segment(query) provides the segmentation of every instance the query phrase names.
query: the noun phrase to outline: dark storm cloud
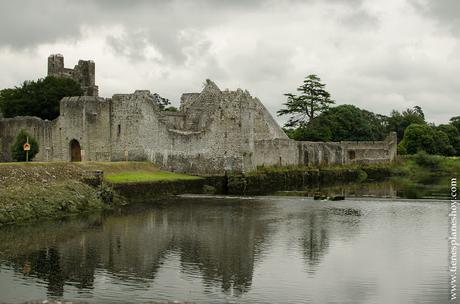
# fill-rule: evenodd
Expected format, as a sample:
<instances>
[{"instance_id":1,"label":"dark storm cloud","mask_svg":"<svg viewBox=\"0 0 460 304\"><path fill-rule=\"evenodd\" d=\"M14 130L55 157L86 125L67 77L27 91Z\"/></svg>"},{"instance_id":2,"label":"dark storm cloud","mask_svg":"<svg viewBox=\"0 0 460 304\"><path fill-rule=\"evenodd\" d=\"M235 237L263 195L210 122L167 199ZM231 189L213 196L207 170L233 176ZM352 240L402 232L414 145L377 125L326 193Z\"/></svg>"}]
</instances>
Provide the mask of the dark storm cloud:
<instances>
[{"instance_id":1,"label":"dark storm cloud","mask_svg":"<svg viewBox=\"0 0 460 304\"><path fill-rule=\"evenodd\" d=\"M8 47L18 49L32 48L44 43L52 43L64 40L77 40L81 38L82 27L90 27L119 25L123 26L126 32L120 37L112 36L107 39L108 45L120 55L125 55L134 60L144 60L143 52L147 46L154 46L165 58L181 64L186 58L183 49L189 46L191 42L180 37L180 31L190 28L202 29L218 25L228 19L236 11L254 9L270 1L265 0L251 1L213 1L209 0L187 1L151 1L143 0L133 1L111 0L99 0L65 1L53 0L43 1L21 0L3 3L0 12L0 18L4 24L11 25L0 27L0 47Z\"/></svg>"},{"instance_id":2,"label":"dark storm cloud","mask_svg":"<svg viewBox=\"0 0 460 304\"><path fill-rule=\"evenodd\" d=\"M0 28L0 46L20 49L25 48L33 47L39 44L56 42L61 39L78 39L80 35L80 31L81 21L86 17L82 11L76 6L69 2L63 2L56 0L46 1L21 0L23 1L1 1L0 18L2 25Z\"/></svg>"},{"instance_id":3,"label":"dark storm cloud","mask_svg":"<svg viewBox=\"0 0 460 304\"><path fill-rule=\"evenodd\" d=\"M207 0L182 1L144 0L131 1L123 0L83 0L79 1L63 0L17 0L13 1L1 1L0 19L4 26L0 26L0 46L8 46L14 48L29 48L45 43L52 43L64 39L79 39L81 35L81 27L102 25L121 24L134 31L141 27L148 29L145 33L152 44L158 38L158 45L164 45L169 43L166 38L175 39L178 29L187 27L216 25L228 18L239 16L232 13L247 13L283 1L267 0L254 0L250 1L242 0L225 1ZM328 0L327 3L354 6L362 4L362 0ZM318 0L289 0L285 2L298 5L310 2L322 2ZM179 46L177 41L165 47L165 51L174 51ZM361 10L357 19L364 14Z\"/></svg>"}]
</instances>

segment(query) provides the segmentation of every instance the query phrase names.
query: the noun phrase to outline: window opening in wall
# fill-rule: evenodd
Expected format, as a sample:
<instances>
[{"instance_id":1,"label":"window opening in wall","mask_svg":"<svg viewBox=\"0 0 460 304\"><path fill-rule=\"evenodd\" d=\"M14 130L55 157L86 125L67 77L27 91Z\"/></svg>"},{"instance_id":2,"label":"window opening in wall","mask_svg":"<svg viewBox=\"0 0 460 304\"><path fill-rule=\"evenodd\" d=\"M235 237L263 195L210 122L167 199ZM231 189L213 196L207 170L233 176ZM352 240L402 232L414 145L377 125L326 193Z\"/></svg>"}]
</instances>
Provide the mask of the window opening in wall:
<instances>
[{"instance_id":1,"label":"window opening in wall","mask_svg":"<svg viewBox=\"0 0 460 304\"><path fill-rule=\"evenodd\" d=\"M304 151L304 165L308 165L309 164L309 160L308 151Z\"/></svg>"},{"instance_id":2,"label":"window opening in wall","mask_svg":"<svg viewBox=\"0 0 460 304\"><path fill-rule=\"evenodd\" d=\"M117 136L120 136L121 134L121 124L118 124L117 132Z\"/></svg>"},{"instance_id":3,"label":"window opening in wall","mask_svg":"<svg viewBox=\"0 0 460 304\"><path fill-rule=\"evenodd\" d=\"M349 160L354 160L356 157L356 152L353 150L349 150L351 151L348 151Z\"/></svg>"}]
</instances>

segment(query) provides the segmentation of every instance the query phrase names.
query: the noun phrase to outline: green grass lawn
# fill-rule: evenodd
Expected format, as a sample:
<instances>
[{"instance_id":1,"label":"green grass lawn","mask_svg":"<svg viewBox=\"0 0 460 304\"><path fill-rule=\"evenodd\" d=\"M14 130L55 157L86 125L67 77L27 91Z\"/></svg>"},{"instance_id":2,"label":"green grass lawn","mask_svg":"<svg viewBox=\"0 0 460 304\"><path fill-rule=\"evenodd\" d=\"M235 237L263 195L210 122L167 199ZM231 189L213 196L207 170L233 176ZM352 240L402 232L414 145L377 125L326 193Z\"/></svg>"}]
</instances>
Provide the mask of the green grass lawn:
<instances>
[{"instance_id":1,"label":"green grass lawn","mask_svg":"<svg viewBox=\"0 0 460 304\"><path fill-rule=\"evenodd\" d=\"M188 175L184 174L164 171L125 171L123 172L111 173L105 175L105 179L110 182L116 183L137 182L160 181L164 180L168 181L179 180L190 180L199 179L202 177Z\"/></svg>"},{"instance_id":2,"label":"green grass lawn","mask_svg":"<svg viewBox=\"0 0 460 304\"><path fill-rule=\"evenodd\" d=\"M118 183L140 182L159 181L163 180L167 181L178 180L191 180L200 179L201 177L178 173L163 171L150 162L144 161L131 161L127 162L76 162L72 163L68 162L16 162L0 163L0 181L3 170L9 176L13 173L9 172L17 168L23 170L21 174L24 175L23 171L27 172L31 176L35 178L40 184L40 175L46 174L46 176L51 175L56 176L63 180L75 178L81 175L83 171L92 172L96 170L103 170L105 179L109 182Z\"/></svg>"}]
</instances>

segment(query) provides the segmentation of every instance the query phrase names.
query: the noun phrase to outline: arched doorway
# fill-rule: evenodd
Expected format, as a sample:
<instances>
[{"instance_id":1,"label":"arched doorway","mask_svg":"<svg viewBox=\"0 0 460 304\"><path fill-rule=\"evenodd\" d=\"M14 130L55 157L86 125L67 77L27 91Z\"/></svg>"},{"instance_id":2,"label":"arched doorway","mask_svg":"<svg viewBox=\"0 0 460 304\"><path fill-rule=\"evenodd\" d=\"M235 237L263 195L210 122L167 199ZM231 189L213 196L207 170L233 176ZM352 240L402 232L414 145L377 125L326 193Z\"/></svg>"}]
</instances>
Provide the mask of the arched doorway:
<instances>
[{"instance_id":1,"label":"arched doorway","mask_svg":"<svg viewBox=\"0 0 460 304\"><path fill-rule=\"evenodd\" d=\"M82 160L81 157L81 148L79 143L77 140L73 139L70 143L70 157L72 162L79 162Z\"/></svg>"}]
</instances>

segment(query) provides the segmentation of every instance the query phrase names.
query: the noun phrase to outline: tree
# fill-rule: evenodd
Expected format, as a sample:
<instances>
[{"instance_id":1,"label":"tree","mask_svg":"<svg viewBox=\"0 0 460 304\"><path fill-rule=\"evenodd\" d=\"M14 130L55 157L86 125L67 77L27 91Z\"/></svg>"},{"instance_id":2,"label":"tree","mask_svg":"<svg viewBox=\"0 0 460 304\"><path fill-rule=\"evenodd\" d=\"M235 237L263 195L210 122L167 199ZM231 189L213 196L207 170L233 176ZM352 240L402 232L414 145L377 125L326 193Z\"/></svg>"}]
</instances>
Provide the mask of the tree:
<instances>
[{"instance_id":1,"label":"tree","mask_svg":"<svg viewBox=\"0 0 460 304\"><path fill-rule=\"evenodd\" d=\"M154 99L157 103L160 108L160 110L167 110L172 107L166 107L171 104L169 100L169 99L162 97L157 93L154 93L153 96Z\"/></svg>"},{"instance_id":2,"label":"tree","mask_svg":"<svg viewBox=\"0 0 460 304\"><path fill-rule=\"evenodd\" d=\"M297 88L297 91L301 92L301 94L297 95L290 93L284 95L288 97L288 101L283 105L287 107L276 112L279 116L286 115L291 115L285 126L290 127L304 126L318 115L328 109L330 105L335 102L330 98L330 94L325 89L325 84L322 84L320 78L315 75L310 75L305 78L302 85Z\"/></svg>"},{"instance_id":3,"label":"tree","mask_svg":"<svg viewBox=\"0 0 460 304\"><path fill-rule=\"evenodd\" d=\"M426 124L424 114L420 106L416 106L411 109L407 109L401 113L395 110L392 111L389 118L387 120L387 133L391 132L393 131L397 133L398 143L402 140L405 130L409 125L414 124Z\"/></svg>"},{"instance_id":4,"label":"tree","mask_svg":"<svg viewBox=\"0 0 460 304\"><path fill-rule=\"evenodd\" d=\"M448 138L450 144L453 148L455 150L452 155L460 155L460 133L459 131L454 125L450 124L441 124L436 128L437 130L446 134Z\"/></svg>"},{"instance_id":5,"label":"tree","mask_svg":"<svg viewBox=\"0 0 460 304\"><path fill-rule=\"evenodd\" d=\"M399 151L409 154L413 154L424 151L430 154L436 154L449 156L454 154L455 150L451 144L448 135L444 132L439 130L435 127L425 124L412 124L406 128L403 138L399 145Z\"/></svg>"},{"instance_id":6,"label":"tree","mask_svg":"<svg viewBox=\"0 0 460 304\"><path fill-rule=\"evenodd\" d=\"M385 137L386 133L384 122L384 117L375 114L352 105L342 105L330 108L313 119L306 125L293 130L288 131L288 136L296 140L317 141L343 141L350 140L354 141L363 140L381 140Z\"/></svg>"},{"instance_id":7,"label":"tree","mask_svg":"<svg viewBox=\"0 0 460 304\"><path fill-rule=\"evenodd\" d=\"M5 117L26 116L35 116L44 119L52 120L59 116L59 102L63 97L70 96L81 96L83 92L79 84L73 80L68 78L48 76L48 77L34 81L26 81L19 87L4 89L0 91L0 109Z\"/></svg>"},{"instance_id":8,"label":"tree","mask_svg":"<svg viewBox=\"0 0 460 304\"><path fill-rule=\"evenodd\" d=\"M447 134L445 132L438 130L435 128L433 128L433 136L435 144L435 152L433 153L446 156L451 156L455 155L456 151L454 147L452 145Z\"/></svg>"},{"instance_id":9,"label":"tree","mask_svg":"<svg viewBox=\"0 0 460 304\"><path fill-rule=\"evenodd\" d=\"M26 152L23 148L24 144L28 141L30 145L30 150L28 153L28 157L29 161L33 159L39 151L39 147L37 141L30 135L24 130L21 130L17 136L14 142L11 147L11 156L14 161L26 161L27 155L26 157Z\"/></svg>"},{"instance_id":10,"label":"tree","mask_svg":"<svg viewBox=\"0 0 460 304\"><path fill-rule=\"evenodd\" d=\"M460 116L455 116L450 119L450 124L457 128L457 129L460 133Z\"/></svg>"}]
</instances>

